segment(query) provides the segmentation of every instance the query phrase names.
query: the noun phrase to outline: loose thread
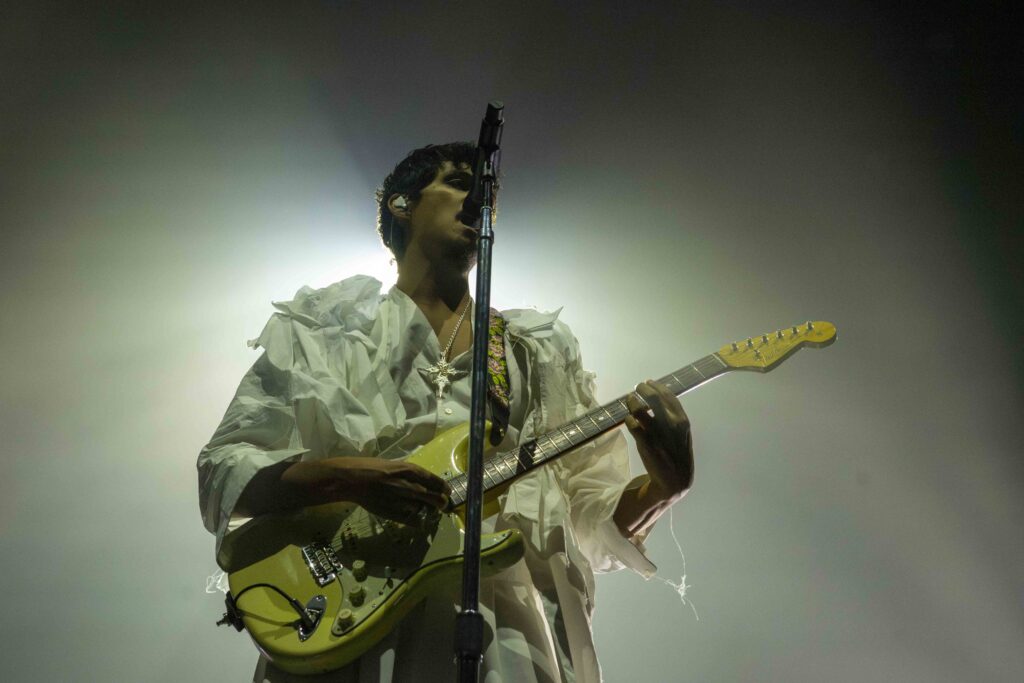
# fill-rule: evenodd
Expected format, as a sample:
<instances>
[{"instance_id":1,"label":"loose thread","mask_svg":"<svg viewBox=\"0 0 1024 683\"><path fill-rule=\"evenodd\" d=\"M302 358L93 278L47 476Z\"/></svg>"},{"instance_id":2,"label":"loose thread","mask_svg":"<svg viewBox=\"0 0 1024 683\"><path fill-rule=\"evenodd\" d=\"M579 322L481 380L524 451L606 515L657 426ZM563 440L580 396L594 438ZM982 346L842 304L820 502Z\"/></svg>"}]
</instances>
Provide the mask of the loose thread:
<instances>
[{"instance_id":1,"label":"loose thread","mask_svg":"<svg viewBox=\"0 0 1024 683\"><path fill-rule=\"evenodd\" d=\"M684 554L679 541L674 530L674 520L672 507L669 510L669 521L670 533L682 560L682 565L683 571L678 583L660 576L654 576L657 580L671 587L678 595L683 605L690 607L694 614L696 620L699 621L699 616L692 600L688 600L686 596L687 591L691 586L686 583L686 562Z\"/></svg>"}]
</instances>

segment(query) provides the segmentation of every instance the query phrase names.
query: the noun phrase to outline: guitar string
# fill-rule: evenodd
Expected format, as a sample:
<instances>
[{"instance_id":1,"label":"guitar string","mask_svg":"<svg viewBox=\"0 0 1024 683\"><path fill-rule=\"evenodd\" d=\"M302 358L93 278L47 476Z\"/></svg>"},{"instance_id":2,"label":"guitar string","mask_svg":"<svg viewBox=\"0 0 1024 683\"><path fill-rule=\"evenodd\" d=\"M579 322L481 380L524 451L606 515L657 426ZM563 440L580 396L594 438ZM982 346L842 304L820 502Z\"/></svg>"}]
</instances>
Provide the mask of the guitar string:
<instances>
[{"instance_id":1,"label":"guitar string","mask_svg":"<svg viewBox=\"0 0 1024 683\"><path fill-rule=\"evenodd\" d=\"M551 447L558 453L584 442L612 428L600 424L591 416L598 411L592 411L572 422L539 437L530 443L508 452L494 456L485 465L485 474L493 480L494 475L499 477L499 485L525 472L512 467L511 461L522 464L524 454L532 467L542 464L552 457L545 451ZM453 488L460 498L456 504L461 504L466 489L465 475L461 474L448 480L454 484ZM593 430L580 423L588 418L594 426ZM510 475L502 475L501 469L503 463ZM564 430L571 425L576 428L568 432ZM543 444L540 439L546 439L549 446ZM583 437L578 439L574 438L577 433ZM529 446L535 446L532 455Z\"/></svg>"},{"instance_id":2,"label":"guitar string","mask_svg":"<svg viewBox=\"0 0 1024 683\"><path fill-rule=\"evenodd\" d=\"M616 423L621 422L628 412L624 399L620 398L585 414L535 439L538 448L534 452L538 455L527 455L533 467L550 459L539 440L545 437L557 453L584 442L611 428L599 424L595 416L603 412ZM659 380L678 395L721 374L725 364L713 355L709 355L692 364L664 377ZM512 467L509 460L522 461L521 455L526 451L524 446L494 457L485 463L484 476L491 481L491 486L499 485L522 473ZM459 499L455 504L462 504L466 489L465 475L461 474L448 480ZM588 419L595 428L591 430L581 423ZM577 442L572 436L577 431L584 437ZM502 463L509 471L510 475L503 475L501 471ZM615 406L615 416L608 410L609 406ZM576 430L565 431L570 425ZM680 379L679 375L684 375L685 379Z\"/></svg>"}]
</instances>

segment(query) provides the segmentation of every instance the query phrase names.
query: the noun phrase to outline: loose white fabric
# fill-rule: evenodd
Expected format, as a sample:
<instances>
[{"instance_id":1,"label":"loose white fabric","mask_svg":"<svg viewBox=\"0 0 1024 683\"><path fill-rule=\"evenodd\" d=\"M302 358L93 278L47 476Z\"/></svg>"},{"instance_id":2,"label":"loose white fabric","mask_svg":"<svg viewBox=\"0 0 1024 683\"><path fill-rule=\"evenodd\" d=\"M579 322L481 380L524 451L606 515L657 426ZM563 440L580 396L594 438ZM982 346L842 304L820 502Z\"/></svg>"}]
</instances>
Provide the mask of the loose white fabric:
<instances>
[{"instance_id":1,"label":"loose white fabric","mask_svg":"<svg viewBox=\"0 0 1024 683\"><path fill-rule=\"evenodd\" d=\"M275 463L350 455L402 458L446 429L469 420L471 358L468 352L453 359L457 377L439 401L424 371L442 355L439 343L425 316L409 297L395 287L381 297L379 281L358 275L320 290L300 289L293 301L280 303L260 336L249 344L265 351L243 379L218 429L198 458L200 501L204 523L217 537L217 548L226 534L246 521L233 514L238 498L256 472ZM641 538L625 539L611 519L620 496L631 480L624 437L618 429L515 482L504 498L500 515L484 522L488 528L520 528L528 542L524 560L481 584L481 608L485 621L484 683L543 683L602 680L589 624L594 604L594 574L627 567L649 578L656 569L645 556ZM593 375L582 369L577 341L555 313L512 310L504 312L508 325L506 348L512 392L510 429L501 448L507 448L553 428L594 408ZM452 633L460 587L453 585L448 593L427 598L393 632L356 662L338 671L315 677L292 677L261 658L254 681L329 681L341 683L403 683L454 680Z\"/></svg>"}]
</instances>

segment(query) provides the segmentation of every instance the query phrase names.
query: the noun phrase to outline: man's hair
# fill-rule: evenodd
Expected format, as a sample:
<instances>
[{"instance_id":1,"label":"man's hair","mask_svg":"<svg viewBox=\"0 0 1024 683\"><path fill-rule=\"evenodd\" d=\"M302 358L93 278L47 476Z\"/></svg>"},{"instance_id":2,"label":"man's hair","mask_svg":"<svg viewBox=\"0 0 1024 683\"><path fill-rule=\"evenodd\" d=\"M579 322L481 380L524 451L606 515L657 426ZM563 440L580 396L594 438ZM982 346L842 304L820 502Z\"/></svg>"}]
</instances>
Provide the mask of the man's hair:
<instances>
[{"instance_id":1,"label":"man's hair","mask_svg":"<svg viewBox=\"0 0 1024 683\"><path fill-rule=\"evenodd\" d=\"M445 162L449 161L456 167L464 164L472 167L475 161L476 145L470 142L453 142L439 145L430 145L410 151L400 163L386 176L381 187L376 190L378 209L377 231L384 245L390 249L396 258L400 260L404 255L406 244L406 236L402 226L395 219L388 207L388 199L395 193L405 196L408 203L418 200L423 189L430 184Z\"/></svg>"}]
</instances>

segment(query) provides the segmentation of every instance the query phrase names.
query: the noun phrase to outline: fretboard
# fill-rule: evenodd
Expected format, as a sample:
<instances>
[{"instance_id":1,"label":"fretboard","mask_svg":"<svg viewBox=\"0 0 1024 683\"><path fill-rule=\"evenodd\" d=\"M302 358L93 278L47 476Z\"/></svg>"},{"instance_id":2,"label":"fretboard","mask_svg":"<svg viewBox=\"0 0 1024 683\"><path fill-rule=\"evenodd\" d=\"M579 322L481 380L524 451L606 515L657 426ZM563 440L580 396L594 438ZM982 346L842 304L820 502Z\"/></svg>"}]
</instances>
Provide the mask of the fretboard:
<instances>
[{"instance_id":1,"label":"fretboard","mask_svg":"<svg viewBox=\"0 0 1024 683\"><path fill-rule=\"evenodd\" d=\"M600 406L579 417L506 452L494 454L485 459L483 470L483 483L485 492L500 487L553 460L575 448L622 424L629 413L626 403L627 395ZM676 395L684 394L732 369L716 354L712 354L658 380ZM452 488L451 504L457 506L465 502L467 482L466 474L462 474L448 481Z\"/></svg>"}]
</instances>

